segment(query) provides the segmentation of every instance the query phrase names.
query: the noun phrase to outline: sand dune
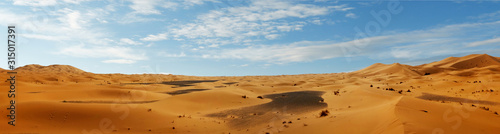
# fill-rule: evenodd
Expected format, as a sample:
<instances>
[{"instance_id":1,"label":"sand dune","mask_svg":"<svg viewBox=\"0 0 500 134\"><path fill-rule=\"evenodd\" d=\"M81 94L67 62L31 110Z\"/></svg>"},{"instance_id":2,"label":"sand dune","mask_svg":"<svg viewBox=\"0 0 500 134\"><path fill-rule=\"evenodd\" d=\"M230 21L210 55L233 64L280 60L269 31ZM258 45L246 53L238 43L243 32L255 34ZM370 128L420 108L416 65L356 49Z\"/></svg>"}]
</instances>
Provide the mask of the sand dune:
<instances>
[{"instance_id":1,"label":"sand dune","mask_svg":"<svg viewBox=\"0 0 500 134\"><path fill-rule=\"evenodd\" d=\"M33 64L31 65L29 65L17 68L16 71L21 72L41 73L55 73L74 74L79 74L86 73L86 72L80 69L76 68L72 66L66 65L56 65L44 66Z\"/></svg>"},{"instance_id":2,"label":"sand dune","mask_svg":"<svg viewBox=\"0 0 500 134\"><path fill-rule=\"evenodd\" d=\"M444 60L424 65L424 67L434 67L443 68L456 69L460 70L461 69L468 69L476 67L484 67L492 65L500 65L500 61L498 58L494 57L484 54L472 54L474 55L470 55L458 58L456 57L451 57Z\"/></svg>"},{"instance_id":3,"label":"sand dune","mask_svg":"<svg viewBox=\"0 0 500 134\"><path fill-rule=\"evenodd\" d=\"M361 70L353 72L352 74L362 75L366 76L379 75L394 75L413 76L417 76L421 75L417 72L411 69L411 66L397 63L392 64L388 65L379 63L377 63L373 65Z\"/></svg>"},{"instance_id":4,"label":"sand dune","mask_svg":"<svg viewBox=\"0 0 500 134\"><path fill-rule=\"evenodd\" d=\"M148 133L267 133L384 133L392 134L441 133L467 134L471 133L500 134L500 58L482 54L475 54L462 57L452 57L427 64L413 66L396 63L392 64L375 64L361 70L347 73L288 75L271 76L205 77L174 75L142 74L129 75L119 74L93 74L68 65L53 65L49 66L29 65L18 68L16 101L17 100L16 127L8 126L7 109L9 98L1 97L3 108L0 129L2 133L39 133L43 134L94 133L99 134L114 133L118 134L135 133L139 134ZM8 89L9 82L0 83L1 89ZM6 92L0 92L0 96L8 96ZM5 77L7 71L0 68Z\"/></svg>"}]
</instances>

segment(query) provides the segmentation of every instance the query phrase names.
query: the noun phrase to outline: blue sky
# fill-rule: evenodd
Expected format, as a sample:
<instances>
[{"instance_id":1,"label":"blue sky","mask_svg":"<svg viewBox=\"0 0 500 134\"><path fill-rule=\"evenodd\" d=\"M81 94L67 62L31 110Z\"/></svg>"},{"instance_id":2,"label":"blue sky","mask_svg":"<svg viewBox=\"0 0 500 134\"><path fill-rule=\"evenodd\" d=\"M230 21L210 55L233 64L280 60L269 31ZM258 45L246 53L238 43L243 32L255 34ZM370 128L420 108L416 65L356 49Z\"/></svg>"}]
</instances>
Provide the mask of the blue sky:
<instances>
[{"instance_id":1,"label":"blue sky","mask_svg":"<svg viewBox=\"0 0 500 134\"><path fill-rule=\"evenodd\" d=\"M18 35L18 65L37 64L43 65L60 64L71 65L90 72L99 73L165 73L185 75L212 76L229 75L268 75L347 72L361 69L375 63L392 63L396 62L413 65L427 63L451 56L462 56L475 53L485 53L495 56L500 56L500 1L360 1L296 0L289 1L275 0L177 0L170 1L154 0L8 0L0 2L0 26L5 27L12 24L17 25ZM7 68L6 58L2 58L3 63L0 67ZM0 36L6 37L6 32L0 32ZM6 51L0 51L0 55L6 55Z\"/></svg>"}]
</instances>

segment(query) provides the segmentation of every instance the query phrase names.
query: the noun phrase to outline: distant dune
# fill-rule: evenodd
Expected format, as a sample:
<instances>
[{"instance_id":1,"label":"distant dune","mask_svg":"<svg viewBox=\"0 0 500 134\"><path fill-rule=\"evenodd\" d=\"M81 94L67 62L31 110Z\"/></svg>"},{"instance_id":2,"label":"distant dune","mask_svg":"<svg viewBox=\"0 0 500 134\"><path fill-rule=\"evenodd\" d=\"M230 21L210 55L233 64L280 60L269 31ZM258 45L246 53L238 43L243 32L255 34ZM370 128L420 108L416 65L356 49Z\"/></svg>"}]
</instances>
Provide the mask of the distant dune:
<instances>
[{"instance_id":1,"label":"distant dune","mask_svg":"<svg viewBox=\"0 0 500 134\"><path fill-rule=\"evenodd\" d=\"M17 68L16 67L16 71L20 72L39 73L61 73L74 74L78 74L85 73L85 71L79 69L69 65L57 65L43 66L35 64L31 64L33 65L28 65Z\"/></svg>"},{"instance_id":2,"label":"distant dune","mask_svg":"<svg viewBox=\"0 0 500 134\"><path fill-rule=\"evenodd\" d=\"M0 99L2 103L0 132L9 133L69 134L94 133L99 134L114 133L118 134L171 133L282 133L286 134L319 133L377 133L400 134L440 133L467 134L473 133L490 134L500 134L500 95L500 57L495 57L485 54L474 54L462 57L450 57L443 60L417 66L413 66L396 63L392 64L374 64L361 70L348 73L314 74L267 76L234 76L206 77L175 75L145 74L93 74L68 65L29 65L17 68L16 119L17 125L13 127L7 124L8 105L7 90L0 91ZM8 89L10 84L6 81L0 84L2 89ZM8 70L0 69L6 79Z\"/></svg>"},{"instance_id":3,"label":"distant dune","mask_svg":"<svg viewBox=\"0 0 500 134\"><path fill-rule=\"evenodd\" d=\"M459 70L464 69L468 69L478 67L483 67L495 65L500 66L500 61L498 57L493 57L489 55L485 54L472 54L474 55L470 55L463 57L452 57L445 59L441 61L435 62L429 64L425 64L424 67L435 67L442 68L457 69Z\"/></svg>"},{"instance_id":4,"label":"distant dune","mask_svg":"<svg viewBox=\"0 0 500 134\"><path fill-rule=\"evenodd\" d=\"M390 74L398 75L413 76L417 76L421 75L420 73L414 70L411 69L414 68L408 65L405 65L397 63L392 64L388 65L379 63L377 63L364 69L357 71L351 73L353 74L364 75L368 76L379 75L392 75Z\"/></svg>"}]
</instances>

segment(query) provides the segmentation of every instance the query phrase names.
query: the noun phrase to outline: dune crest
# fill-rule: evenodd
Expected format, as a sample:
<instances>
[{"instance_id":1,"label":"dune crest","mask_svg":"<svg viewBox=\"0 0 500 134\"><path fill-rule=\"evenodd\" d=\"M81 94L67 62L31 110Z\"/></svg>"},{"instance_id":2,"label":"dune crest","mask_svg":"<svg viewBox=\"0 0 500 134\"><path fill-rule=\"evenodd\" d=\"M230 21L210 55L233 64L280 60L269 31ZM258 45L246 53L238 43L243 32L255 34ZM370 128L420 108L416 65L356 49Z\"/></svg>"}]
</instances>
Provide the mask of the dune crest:
<instances>
[{"instance_id":1,"label":"dune crest","mask_svg":"<svg viewBox=\"0 0 500 134\"><path fill-rule=\"evenodd\" d=\"M27 65L20 67L16 68L15 70L19 72L23 72L40 73L58 73L75 74L79 74L86 73L86 72L82 70L72 66L68 65L54 65L44 66L36 64L30 64L32 65Z\"/></svg>"},{"instance_id":2,"label":"dune crest","mask_svg":"<svg viewBox=\"0 0 500 134\"><path fill-rule=\"evenodd\" d=\"M364 75L364 76L383 75L398 75L413 76L417 76L421 75L417 72L411 69L412 67L413 66L396 63L394 63L389 65L380 63L377 63L364 69L357 71L351 73L353 74Z\"/></svg>"},{"instance_id":3,"label":"dune crest","mask_svg":"<svg viewBox=\"0 0 500 134\"><path fill-rule=\"evenodd\" d=\"M448 58L444 60L427 64L426 64L422 67L433 67L444 68L461 70L462 69L468 69L476 67L485 67L495 65L500 65L500 61L498 58L485 54L473 54L468 56L460 57L452 57L448 59Z\"/></svg>"},{"instance_id":4,"label":"dune crest","mask_svg":"<svg viewBox=\"0 0 500 134\"><path fill-rule=\"evenodd\" d=\"M352 72L352 74L359 75L369 76L378 75L392 75L390 74L398 75L415 76L419 76L429 74L433 74L447 71L466 70L466 69L479 68L496 66L500 66L500 61L498 57L494 57L486 54L473 54L462 57L449 57L444 59L440 61L433 62L428 64L424 64L416 66L406 65L398 63L394 63L389 65L388 64L376 63L370 66L358 71Z\"/></svg>"}]
</instances>

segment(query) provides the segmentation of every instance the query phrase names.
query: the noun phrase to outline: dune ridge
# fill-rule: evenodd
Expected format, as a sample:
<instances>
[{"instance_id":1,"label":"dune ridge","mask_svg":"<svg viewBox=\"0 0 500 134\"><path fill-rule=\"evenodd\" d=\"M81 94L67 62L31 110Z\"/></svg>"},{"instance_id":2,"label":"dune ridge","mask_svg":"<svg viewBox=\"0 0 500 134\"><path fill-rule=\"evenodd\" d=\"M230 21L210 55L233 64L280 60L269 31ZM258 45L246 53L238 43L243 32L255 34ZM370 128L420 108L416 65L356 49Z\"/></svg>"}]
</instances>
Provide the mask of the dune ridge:
<instances>
[{"instance_id":1,"label":"dune ridge","mask_svg":"<svg viewBox=\"0 0 500 134\"><path fill-rule=\"evenodd\" d=\"M31 65L27 65L20 67L19 67L14 70L20 72L45 73L59 73L72 74L76 74L89 73L82 70L72 66L68 65L54 65L44 66L36 64L29 64Z\"/></svg>"},{"instance_id":2,"label":"dune ridge","mask_svg":"<svg viewBox=\"0 0 500 134\"><path fill-rule=\"evenodd\" d=\"M458 58L456 57L451 57L444 60L427 64L424 64L424 67L432 67L447 68L460 70L461 69L468 69L476 67L484 67L494 65L500 65L500 61L498 58L485 54L473 54L471 55L470 55Z\"/></svg>"}]
</instances>

